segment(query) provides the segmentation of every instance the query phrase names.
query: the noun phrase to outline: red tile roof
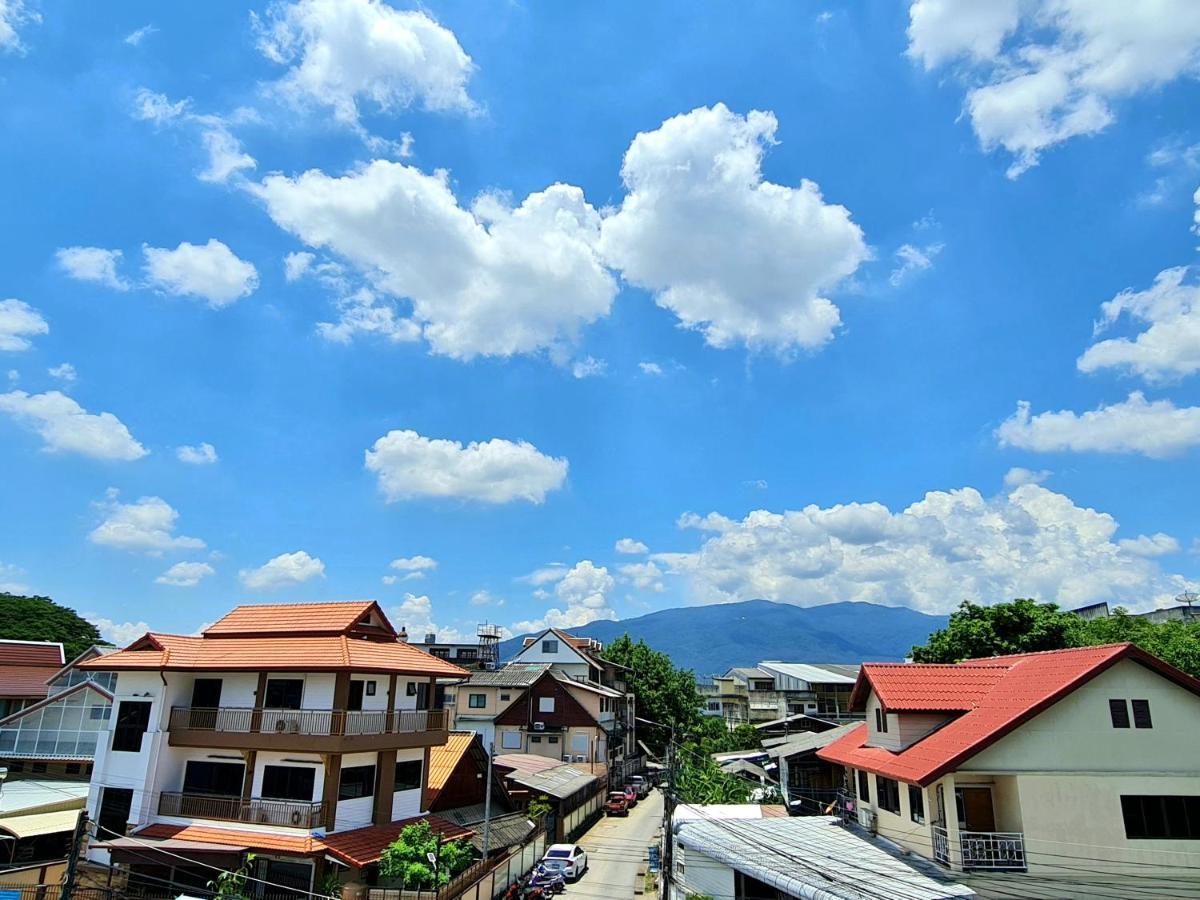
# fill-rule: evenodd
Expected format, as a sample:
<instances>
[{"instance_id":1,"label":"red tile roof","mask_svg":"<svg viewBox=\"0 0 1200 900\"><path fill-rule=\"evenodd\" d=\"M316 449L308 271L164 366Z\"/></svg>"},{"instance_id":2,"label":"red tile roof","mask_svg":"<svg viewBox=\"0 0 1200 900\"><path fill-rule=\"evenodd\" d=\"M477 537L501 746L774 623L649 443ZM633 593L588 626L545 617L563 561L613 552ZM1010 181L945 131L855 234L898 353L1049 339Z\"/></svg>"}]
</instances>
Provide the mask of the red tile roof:
<instances>
[{"instance_id":1,"label":"red tile roof","mask_svg":"<svg viewBox=\"0 0 1200 900\"><path fill-rule=\"evenodd\" d=\"M57 642L26 641L18 640L0 639L0 667L19 666L41 666L52 667L56 670L64 665L65 659L62 644Z\"/></svg>"},{"instance_id":2,"label":"red tile roof","mask_svg":"<svg viewBox=\"0 0 1200 900\"><path fill-rule=\"evenodd\" d=\"M823 759L925 787L1122 659L1134 660L1200 696L1200 682L1129 643L971 660L955 665L898 664L894 665L864 665L854 690L854 704L860 708L878 680L887 708L905 710L942 710L959 713L946 724L901 752L865 746L869 728L864 723L816 753Z\"/></svg>"},{"instance_id":3,"label":"red tile roof","mask_svg":"<svg viewBox=\"0 0 1200 900\"><path fill-rule=\"evenodd\" d=\"M34 666L0 665L0 698L42 699L48 695L49 688L46 681L57 670L58 666Z\"/></svg>"},{"instance_id":4,"label":"red tile roof","mask_svg":"<svg viewBox=\"0 0 1200 900\"><path fill-rule=\"evenodd\" d=\"M475 832L436 816L431 815L394 821L386 825L368 827L328 835L320 840L329 854L348 865L359 868L380 861L383 849L398 839L404 827L423 821L428 821L434 832L440 835L443 841L447 841L471 837Z\"/></svg>"},{"instance_id":5,"label":"red tile roof","mask_svg":"<svg viewBox=\"0 0 1200 900\"><path fill-rule=\"evenodd\" d=\"M244 605L235 608L203 631L204 636L264 636L274 634L323 634L336 635L346 633L373 609L392 634L393 630L374 600L318 603Z\"/></svg>"},{"instance_id":6,"label":"red tile roof","mask_svg":"<svg viewBox=\"0 0 1200 900\"><path fill-rule=\"evenodd\" d=\"M238 636L248 619L238 611L255 608L241 607L220 621L225 622L235 615L232 634L213 625L201 637L148 633L122 650L78 664L81 669L109 671L151 670L195 671L344 671L390 673L449 678L467 677L469 673L460 667L382 633L369 639L345 634L316 634L302 628L299 636L267 633L261 637ZM297 604L290 607L304 611L320 606L319 629L332 628L333 616L328 607L353 607L353 617L344 613L338 621L347 629L353 627L374 602L347 604ZM285 605L272 606L274 621L279 621Z\"/></svg>"},{"instance_id":7,"label":"red tile roof","mask_svg":"<svg viewBox=\"0 0 1200 900\"><path fill-rule=\"evenodd\" d=\"M319 837L305 834L291 835L217 827L189 825L151 824L132 835L138 839L157 840L175 839L191 841L196 843L243 847L249 850L263 851L296 856L313 856L326 853L350 866L361 867L378 861L384 848L395 841L405 826L426 820L445 841L473 836L474 832L435 816L426 816L394 821L386 825L366 827Z\"/></svg>"}]
</instances>

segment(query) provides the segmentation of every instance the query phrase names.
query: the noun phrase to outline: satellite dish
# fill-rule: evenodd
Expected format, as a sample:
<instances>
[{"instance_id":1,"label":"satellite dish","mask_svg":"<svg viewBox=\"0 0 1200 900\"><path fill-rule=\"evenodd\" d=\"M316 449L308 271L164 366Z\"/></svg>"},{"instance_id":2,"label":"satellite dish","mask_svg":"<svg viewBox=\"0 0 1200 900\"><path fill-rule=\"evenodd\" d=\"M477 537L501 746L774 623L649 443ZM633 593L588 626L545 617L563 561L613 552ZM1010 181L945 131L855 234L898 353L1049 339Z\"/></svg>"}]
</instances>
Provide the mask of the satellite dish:
<instances>
[{"instance_id":1,"label":"satellite dish","mask_svg":"<svg viewBox=\"0 0 1200 900\"><path fill-rule=\"evenodd\" d=\"M1193 604L1200 601L1200 594L1189 590L1182 593L1176 596L1175 600L1179 603L1186 605L1190 610Z\"/></svg>"}]
</instances>

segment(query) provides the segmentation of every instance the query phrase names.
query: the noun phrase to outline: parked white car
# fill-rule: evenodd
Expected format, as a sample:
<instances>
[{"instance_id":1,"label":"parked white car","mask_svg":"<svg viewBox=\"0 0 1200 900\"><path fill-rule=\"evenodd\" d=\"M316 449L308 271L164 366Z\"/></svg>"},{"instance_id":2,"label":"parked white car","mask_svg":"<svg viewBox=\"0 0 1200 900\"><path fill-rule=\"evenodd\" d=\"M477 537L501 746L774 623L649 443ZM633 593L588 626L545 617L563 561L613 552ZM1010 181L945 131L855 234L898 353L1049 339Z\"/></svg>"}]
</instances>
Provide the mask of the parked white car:
<instances>
[{"instance_id":1,"label":"parked white car","mask_svg":"<svg viewBox=\"0 0 1200 900\"><path fill-rule=\"evenodd\" d=\"M541 862L547 869L561 871L567 880L577 880L588 868L587 853L577 844L554 844L548 848Z\"/></svg>"}]
</instances>

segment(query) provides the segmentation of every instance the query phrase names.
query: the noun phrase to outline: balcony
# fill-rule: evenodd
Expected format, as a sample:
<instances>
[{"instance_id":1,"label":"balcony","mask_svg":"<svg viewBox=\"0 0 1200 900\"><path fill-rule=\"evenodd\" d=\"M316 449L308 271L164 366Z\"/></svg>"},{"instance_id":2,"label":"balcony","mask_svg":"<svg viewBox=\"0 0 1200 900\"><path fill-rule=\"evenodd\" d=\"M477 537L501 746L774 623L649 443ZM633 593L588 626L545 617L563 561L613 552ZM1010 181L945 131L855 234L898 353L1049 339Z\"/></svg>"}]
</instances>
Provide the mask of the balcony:
<instances>
[{"instance_id":1,"label":"balcony","mask_svg":"<svg viewBox=\"0 0 1200 900\"><path fill-rule=\"evenodd\" d=\"M158 815L196 819L203 819L293 827L309 830L322 826L323 803L258 799L172 792L164 792L159 796Z\"/></svg>"},{"instance_id":2,"label":"balcony","mask_svg":"<svg viewBox=\"0 0 1200 900\"><path fill-rule=\"evenodd\" d=\"M447 739L448 720L446 710L360 711L308 709L217 708L172 707L169 725L170 746L181 746L246 750L282 750L320 752L347 752L417 748L442 745Z\"/></svg>"},{"instance_id":3,"label":"balcony","mask_svg":"<svg viewBox=\"0 0 1200 900\"><path fill-rule=\"evenodd\" d=\"M1027 871L1023 832L995 832L959 831L959 840L963 869L977 871ZM951 865L949 836L944 826L934 825L932 829L934 859L945 866Z\"/></svg>"}]
</instances>

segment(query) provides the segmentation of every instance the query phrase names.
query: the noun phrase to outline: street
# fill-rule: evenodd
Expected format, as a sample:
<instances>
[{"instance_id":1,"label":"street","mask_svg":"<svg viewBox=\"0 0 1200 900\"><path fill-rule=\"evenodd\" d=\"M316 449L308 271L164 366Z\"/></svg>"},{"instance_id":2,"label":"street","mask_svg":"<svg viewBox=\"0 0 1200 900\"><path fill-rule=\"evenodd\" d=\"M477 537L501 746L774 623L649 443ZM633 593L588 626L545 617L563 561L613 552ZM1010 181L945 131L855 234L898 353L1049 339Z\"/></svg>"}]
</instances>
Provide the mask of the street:
<instances>
[{"instance_id":1,"label":"street","mask_svg":"<svg viewBox=\"0 0 1200 900\"><path fill-rule=\"evenodd\" d=\"M625 900L634 896L634 886L638 870L647 847L654 842L662 821L663 799L660 791L655 790L630 811L628 817L604 817L577 841L588 854L589 866L587 873L576 883L568 885L564 895L585 898L603 898L607 900Z\"/></svg>"}]
</instances>

